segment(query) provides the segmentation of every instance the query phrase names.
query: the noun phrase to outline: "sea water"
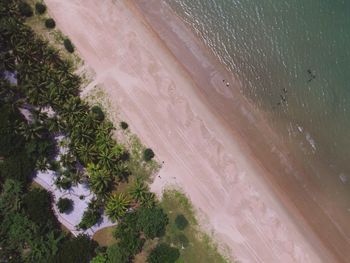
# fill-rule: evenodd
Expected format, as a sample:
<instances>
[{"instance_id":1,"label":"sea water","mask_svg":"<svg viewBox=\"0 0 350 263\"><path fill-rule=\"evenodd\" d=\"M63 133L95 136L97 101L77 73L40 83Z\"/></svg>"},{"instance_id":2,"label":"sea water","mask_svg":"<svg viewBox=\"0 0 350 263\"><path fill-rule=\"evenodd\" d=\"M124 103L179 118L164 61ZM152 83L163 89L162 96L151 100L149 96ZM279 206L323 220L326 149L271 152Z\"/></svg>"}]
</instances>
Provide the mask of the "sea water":
<instances>
[{"instance_id":1,"label":"sea water","mask_svg":"<svg viewBox=\"0 0 350 263\"><path fill-rule=\"evenodd\" d=\"M323 181L324 176L336 181L350 193L350 1L340 0L172 0L165 0L172 8L196 33L230 71L238 77L242 83L242 93L252 101L257 108L269 113L269 121L285 143L294 144L297 149L292 153L300 159L304 159L309 173Z\"/></svg>"}]
</instances>

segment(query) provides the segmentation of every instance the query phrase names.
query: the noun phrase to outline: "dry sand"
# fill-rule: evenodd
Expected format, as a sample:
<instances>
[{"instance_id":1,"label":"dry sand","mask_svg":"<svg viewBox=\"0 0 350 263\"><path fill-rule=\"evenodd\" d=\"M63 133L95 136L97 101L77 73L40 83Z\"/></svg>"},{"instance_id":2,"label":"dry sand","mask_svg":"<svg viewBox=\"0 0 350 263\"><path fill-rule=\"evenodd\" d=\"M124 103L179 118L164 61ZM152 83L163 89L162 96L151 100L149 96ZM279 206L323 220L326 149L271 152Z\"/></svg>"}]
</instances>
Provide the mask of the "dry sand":
<instances>
[{"instance_id":1,"label":"dry sand","mask_svg":"<svg viewBox=\"0 0 350 263\"><path fill-rule=\"evenodd\" d=\"M206 97L184 66L175 57L153 31L147 22L130 1L94 0L46 0L50 13L56 21L59 28L68 35L76 46L79 54L85 62L96 74L95 83L102 85L114 107L118 108L122 117L130 124L131 130L137 134L145 144L154 149L159 160L165 162L151 189L159 193L167 185L176 185L182 188L199 212L202 218L201 222L208 232L213 230L216 238L222 247L228 247L230 256L244 262L336 262L306 226L301 227L295 223L290 214L296 212L285 203L281 203L270 186L263 180L261 174L265 172L239 139L231 128L227 127L208 105ZM222 81L223 76L209 68L209 62L203 57L203 71L197 74L207 74L218 92L228 99L235 99L237 95L228 90ZM237 85L234 79L230 79L231 86ZM253 119L246 107L247 116Z\"/></svg>"}]
</instances>

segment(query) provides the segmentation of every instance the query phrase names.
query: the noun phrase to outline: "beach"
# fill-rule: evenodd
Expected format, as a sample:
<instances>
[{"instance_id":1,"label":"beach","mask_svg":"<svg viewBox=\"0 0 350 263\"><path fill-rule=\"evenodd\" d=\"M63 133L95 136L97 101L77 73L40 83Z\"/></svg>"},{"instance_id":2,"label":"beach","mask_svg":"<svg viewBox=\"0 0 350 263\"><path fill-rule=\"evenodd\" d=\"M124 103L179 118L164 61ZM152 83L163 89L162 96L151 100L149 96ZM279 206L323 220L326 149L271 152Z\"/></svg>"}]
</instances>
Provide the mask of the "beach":
<instances>
[{"instance_id":1,"label":"beach","mask_svg":"<svg viewBox=\"0 0 350 263\"><path fill-rule=\"evenodd\" d=\"M185 35L185 29L175 17L171 20L173 28L179 34L172 37L164 23L156 19L148 20L138 7L145 7L146 1L110 1L74 0L68 1L46 0L50 13L63 33L69 36L87 67L94 72L93 83L103 88L110 100L113 110L117 111L143 143L153 149L162 167L152 186L152 190L160 194L164 188L169 186L181 188L192 202L200 218L200 224L209 233L213 233L222 251L226 251L228 256L241 262L341 262L347 245L329 223L322 234L323 220L329 220L310 202L306 202L303 207L299 207L283 194L297 188L294 182L275 180L271 173L255 154L260 150L260 155L271 150L248 147L246 140L255 138L257 144L267 136L273 135L262 116L255 114L254 107L242 97L238 89L228 89L227 81L232 88L240 83L235 77L223 71L210 59L210 55L195 39ZM293 191L298 200L306 200L306 193ZM315 222L318 232L308 226L310 222ZM178 45L182 35L186 45ZM331 249L334 244L339 246L339 251ZM149 7L148 18L152 15ZM168 43L162 37L167 36ZM234 115L238 110L241 115Z\"/></svg>"}]
</instances>

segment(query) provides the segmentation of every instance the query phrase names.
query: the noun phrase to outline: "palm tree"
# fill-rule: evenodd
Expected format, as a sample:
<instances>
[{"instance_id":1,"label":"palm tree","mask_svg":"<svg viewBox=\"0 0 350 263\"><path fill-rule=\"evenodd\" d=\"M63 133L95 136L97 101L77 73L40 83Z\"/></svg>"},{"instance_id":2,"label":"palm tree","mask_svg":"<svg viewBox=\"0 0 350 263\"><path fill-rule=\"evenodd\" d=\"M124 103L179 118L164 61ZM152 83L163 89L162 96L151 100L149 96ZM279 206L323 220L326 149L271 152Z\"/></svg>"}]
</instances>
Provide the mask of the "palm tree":
<instances>
[{"instance_id":1,"label":"palm tree","mask_svg":"<svg viewBox=\"0 0 350 263\"><path fill-rule=\"evenodd\" d=\"M46 171L49 167L49 163L47 158L46 157L42 157L38 159L36 163L35 168L40 171Z\"/></svg>"},{"instance_id":2,"label":"palm tree","mask_svg":"<svg viewBox=\"0 0 350 263\"><path fill-rule=\"evenodd\" d=\"M106 214L112 221L116 221L117 220L125 215L131 202L129 198L123 193L118 193L120 194L115 194L110 197L107 202L105 209Z\"/></svg>"},{"instance_id":3,"label":"palm tree","mask_svg":"<svg viewBox=\"0 0 350 263\"><path fill-rule=\"evenodd\" d=\"M130 192L131 196L138 202L143 206L147 207L151 207L155 205L155 197L154 193L149 192L147 185L145 185L142 181L138 179L135 183L133 188Z\"/></svg>"},{"instance_id":4,"label":"palm tree","mask_svg":"<svg viewBox=\"0 0 350 263\"><path fill-rule=\"evenodd\" d=\"M146 194L148 191L147 187L142 181L138 179L135 183L131 191L130 192L131 195L136 201L141 202L145 199Z\"/></svg>"},{"instance_id":5,"label":"palm tree","mask_svg":"<svg viewBox=\"0 0 350 263\"><path fill-rule=\"evenodd\" d=\"M89 184L93 192L99 195L105 195L106 193L109 189L111 185L112 179L110 175L105 169L101 169L98 165L89 164L88 166Z\"/></svg>"},{"instance_id":6,"label":"palm tree","mask_svg":"<svg viewBox=\"0 0 350 263\"><path fill-rule=\"evenodd\" d=\"M44 127L40 124L39 123L31 124L21 123L19 127L19 129L18 133L22 135L25 139L29 141L30 140L39 139L42 137L42 133L44 129Z\"/></svg>"},{"instance_id":7,"label":"palm tree","mask_svg":"<svg viewBox=\"0 0 350 263\"><path fill-rule=\"evenodd\" d=\"M99 160L99 164L103 167L104 167L109 170L113 170L112 169L114 165L117 160L116 160L114 152L110 150L106 149L102 150L101 151L100 149L98 158Z\"/></svg>"},{"instance_id":8,"label":"palm tree","mask_svg":"<svg viewBox=\"0 0 350 263\"><path fill-rule=\"evenodd\" d=\"M80 161L84 164L86 164L94 161L97 155L97 152L94 144L88 143L84 143L86 144L78 144L76 151Z\"/></svg>"}]
</instances>

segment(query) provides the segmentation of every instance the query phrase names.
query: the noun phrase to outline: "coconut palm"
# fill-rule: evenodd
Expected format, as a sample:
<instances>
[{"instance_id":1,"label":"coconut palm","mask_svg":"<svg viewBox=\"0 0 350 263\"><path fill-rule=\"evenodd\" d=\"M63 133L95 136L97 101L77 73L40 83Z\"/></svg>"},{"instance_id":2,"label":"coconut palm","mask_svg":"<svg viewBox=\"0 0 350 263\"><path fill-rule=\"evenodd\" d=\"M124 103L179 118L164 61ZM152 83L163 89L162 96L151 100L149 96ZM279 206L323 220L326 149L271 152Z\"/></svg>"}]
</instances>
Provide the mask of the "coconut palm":
<instances>
[{"instance_id":1,"label":"coconut palm","mask_svg":"<svg viewBox=\"0 0 350 263\"><path fill-rule=\"evenodd\" d=\"M98 159L99 163L102 167L104 167L109 170L112 170L117 160L113 151L106 149L99 151Z\"/></svg>"},{"instance_id":2,"label":"coconut palm","mask_svg":"<svg viewBox=\"0 0 350 263\"><path fill-rule=\"evenodd\" d=\"M44 127L40 124L39 123L31 124L27 124L22 122L19 127L18 133L22 135L25 139L29 141L29 140L40 139L42 136L42 132L44 131Z\"/></svg>"},{"instance_id":3,"label":"coconut palm","mask_svg":"<svg viewBox=\"0 0 350 263\"><path fill-rule=\"evenodd\" d=\"M78 144L77 148L76 146L76 151L80 161L84 164L86 164L90 162L92 162L96 159L97 153L96 149L94 144L87 143L85 144Z\"/></svg>"},{"instance_id":4,"label":"coconut palm","mask_svg":"<svg viewBox=\"0 0 350 263\"><path fill-rule=\"evenodd\" d=\"M100 169L99 165L89 164L87 170L88 170L89 182L90 187L93 192L99 195L105 195L106 193L109 189L111 185L112 181L112 179L110 175L105 169Z\"/></svg>"},{"instance_id":5,"label":"coconut palm","mask_svg":"<svg viewBox=\"0 0 350 263\"><path fill-rule=\"evenodd\" d=\"M120 194L115 194L110 197L107 202L105 209L106 214L112 221L116 221L117 220L125 215L131 202L129 198L123 193L118 193Z\"/></svg>"},{"instance_id":6,"label":"coconut palm","mask_svg":"<svg viewBox=\"0 0 350 263\"><path fill-rule=\"evenodd\" d=\"M35 168L40 171L46 171L49 167L49 163L47 158L46 157L43 157L39 158L36 162Z\"/></svg>"},{"instance_id":7,"label":"coconut palm","mask_svg":"<svg viewBox=\"0 0 350 263\"><path fill-rule=\"evenodd\" d=\"M130 192L131 195L136 201L141 202L145 199L146 194L148 191L147 186L140 180L136 180L136 181L131 191Z\"/></svg>"}]
</instances>

